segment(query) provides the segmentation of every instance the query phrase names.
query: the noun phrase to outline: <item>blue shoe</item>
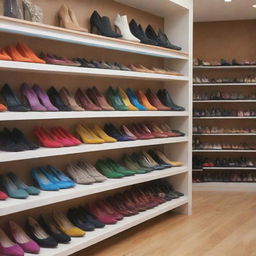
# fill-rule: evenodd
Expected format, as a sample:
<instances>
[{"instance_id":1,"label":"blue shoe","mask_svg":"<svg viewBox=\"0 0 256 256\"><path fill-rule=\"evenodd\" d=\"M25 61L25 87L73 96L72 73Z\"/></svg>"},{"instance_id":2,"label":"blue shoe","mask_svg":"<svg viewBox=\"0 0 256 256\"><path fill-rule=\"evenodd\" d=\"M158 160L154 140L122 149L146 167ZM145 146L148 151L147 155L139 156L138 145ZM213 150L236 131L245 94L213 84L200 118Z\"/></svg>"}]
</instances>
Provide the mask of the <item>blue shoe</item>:
<instances>
[{"instance_id":1,"label":"blue shoe","mask_svg":"<svg viewBox=\"0 0 256 256\"><path fill-rule=\"evenodd\" d=\"M28 192L23 189L19 189L11 179L7 176L1 176L0 179L1 184L3 188L4 188L7 193L9 197L19 199L25 199L29 196Z\"/></svg>"},{"instance_id":2,"label":"blue shoe","mask_svg":"<svg viewBox=\"0 0 256 256\"><path fill-rule=\"evenodd\" d=\"M52 166L48 165L47 167L55 177L57 177L58 180L64 183L65 183L65 188L71 188L75 186L77 184L67 176L64 173L57 169Z\"/></svg>"},{"instance_id":3,"label":"blue shoe","mask_svg":"<svg viewBox=\"0 0 256 256\"><path fill-rule=\"evenodd\" d=\"M33 186L29 186L24 183L17 175L11 172L9 173L7 174L9 175L7 175L18 188L21 189L25 190L28 194L33 195L39 195L40 191L39 189Z\"/></svg>"},{"instance_id":4,"label":"blue shoe","mask_svg":"<svg viewBox=\"0 0 256 256\"><path fill-rule=\"evenodd\" d=\"M146 111L147 109L147 108L140 104L136 95L129 87L127 90L127 94L129 98L131 103L141 111Z\"/></svg>"},{"instance_id":5,"label":"blue shoe","mask_svg":"<svg viewBox=\"0 0 256 256\"><path fill-rule=\"evenodd\" d=\"M34 167L32 170L32 176L35 181L36 181L39 186L41 190L50 191L55 191L59 190L59 187L55 184L51 182L48 178L42 171L43 168L41 168L38 170L37 171Z\"/></svg>"}]
</instances>

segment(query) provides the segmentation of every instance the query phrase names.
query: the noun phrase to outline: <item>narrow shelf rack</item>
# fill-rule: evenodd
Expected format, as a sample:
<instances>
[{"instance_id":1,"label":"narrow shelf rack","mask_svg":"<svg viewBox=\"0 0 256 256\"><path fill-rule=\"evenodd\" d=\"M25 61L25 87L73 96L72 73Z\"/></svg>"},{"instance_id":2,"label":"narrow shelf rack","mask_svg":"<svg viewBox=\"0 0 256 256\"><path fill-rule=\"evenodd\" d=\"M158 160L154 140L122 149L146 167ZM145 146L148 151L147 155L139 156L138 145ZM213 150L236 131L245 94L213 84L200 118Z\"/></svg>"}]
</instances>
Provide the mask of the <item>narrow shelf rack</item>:
<instances>
[{"instance_id":1,"label":"narrow shelf rack","mask_svg":"<svg viewBox=\"0 0 256 256\"><path fill-rule=\"evenodd\" d=\"M256 86L256 83L197 83L199 84L194 83L193 86L196 87L205 87L222 86L220 87L225 86Z\"/></svg>"},{"instance_id":2,"label":"narrow shelf rack","mask_svg":"<svg viewBox=\"0 0 256 256\"><path fill-rule=\"evenodd\" d=\"M256 103L256 100L254 99L252 100L193 100L194 103Z\"/></svg>"},{"instance_id":3,"label":"narrow shelf rack","mask_svg":"<svg viewBox=\"0 0 256 256\"><path fill-rule=\"evenodd\" d=\"M222 69L256 69L256 65L244 65L236 66L230 65L232 66L194 66L193 68L194 70L205 69L217 69L215 70Z\"/></svg>"},{"instance_id":4,"label":"narrow shelf rack","mask_svg":"<svg viewBox=\"0 0 256 256\"><path fill-rule=\"evenodd\" d=\"M211 133L207 134L199 134L195 133L195 134L192 135L195 136L255 136L256 134L254 133L217 133L215 134Z\"/></svg>"}]
</instances>

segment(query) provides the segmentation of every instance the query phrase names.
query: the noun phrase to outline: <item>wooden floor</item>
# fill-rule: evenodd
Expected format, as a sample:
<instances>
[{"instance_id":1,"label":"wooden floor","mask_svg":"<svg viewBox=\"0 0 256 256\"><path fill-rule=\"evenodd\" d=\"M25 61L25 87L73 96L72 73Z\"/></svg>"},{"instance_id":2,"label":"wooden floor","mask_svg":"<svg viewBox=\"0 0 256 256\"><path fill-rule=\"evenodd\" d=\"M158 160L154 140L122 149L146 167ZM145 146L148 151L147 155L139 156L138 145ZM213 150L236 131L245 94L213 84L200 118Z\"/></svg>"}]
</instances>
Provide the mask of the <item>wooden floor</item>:
<instances>
[{"instance_id":1,"label":"wooden floor","mask_svg":"<svg viewBox=\"0 0 256 256\"><path fill-rule=\"evenodd\" d=\"M256 193L232 192L194 192L193 199L193 215L188 217L169 213L163 215L113 237L74 255L78 256L176 256L256 256Z\"/></svg>"}]
</instances>

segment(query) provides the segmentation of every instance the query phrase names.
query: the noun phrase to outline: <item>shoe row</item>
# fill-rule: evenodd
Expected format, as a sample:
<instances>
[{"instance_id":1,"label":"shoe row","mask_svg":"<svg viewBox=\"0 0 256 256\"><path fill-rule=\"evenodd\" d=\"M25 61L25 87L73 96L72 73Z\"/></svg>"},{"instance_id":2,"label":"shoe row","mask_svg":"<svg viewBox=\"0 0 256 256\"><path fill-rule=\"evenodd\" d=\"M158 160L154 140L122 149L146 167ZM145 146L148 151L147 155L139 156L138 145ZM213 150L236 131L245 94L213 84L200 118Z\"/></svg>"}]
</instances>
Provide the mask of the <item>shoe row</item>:
<instances>
[{"instance_id":1,"label":"shoe row","mask_svg":"<svg viewBox=\"0 0 256 256\"><path fill-rule=\"evenodd\" d=\"M242 133L246 134L251 133L256 133L256 129L254 128L222 128L215 126L210 126L212 127L207 126L203 126L197 125L195 126L193 126L193 134L223 134L227 133L229 134L234 133L234 134L238 133Z\"/></svg>"},{"instance_id":2,"label":"shoe row","mask_svg":"<svg viewBox=\"0 0 256 256\"><path fill-rule=\"evenodd\" d=\"M247 157L242 156L239 158L224 158L220 159L218 158L214 159L210 159L200 156L193 156L193 169L200 169L204 167L256 167L256 161L251 159L245 158Z\"/></svg>"},{"instance_id":3,"label":"shoe row","mask_svg":"<svg viewBox=\"0 0 256 256\"><path fill-rule=\"evenodd\" d=\"M193 141L193 149L206 150L256 150L256 144L253 144L249 145L246 143L234 144L230 144L226 143L226 144L217 143L211 144L213 143L203 143L198 139L194 140Z\"/></svg>"},{"instance_id":4,"label":"shoe row","mask_svg":"<svg viewBox=\"0 0 256 256\"><path fill-rule=\"evenodd\" d=\"M255 172L244 172L246 171L241 172L227 171L223 171L205 172L205 171L201 173L201 174L193 172L193 183L210 182L245 182L252 183L256 182L256 176Z\"/></svg>"},{"instance_id":5,"label":"shoe row","mask_svg":"<svg viewBox=\"0 0 256 256\"><path fill-rule=\"evenodd\" d=\"M184 196L184 194L175 190L174 187L165 180L158 180L136 186L103 199L99 199L85 207L81 206L68 209L66 214L56 209L51 215L42 215L37 219L30 217L27 218L25 227L24 229L13 221L9 221L5 230L0 229L0 253L9 256L22 256L26 253L39 253L40 247L45 248L55 248L60 244L66 244L70 242L72 237L83 237L86 233L105 226L109 224L114 224L126 217L138 214L168 201Z\"/></svg>"},{"instance_id":6,"label":"shoe row","mask_svg":"<svg viewBox=\"0 0 256 256\"><path fill-rule=\"evenodd\" d=\"M193 99L196 100L252 100L256 99L256 95L252 94L248 95L244 95L243 93L237 93L233 92L233 93L217 91L216 92L208 93L193 93Z\"/></svg>"},{"instance_id":7,"label":"shoe row","mask_svg":"<svg viewBox=\"0 0 256 256\"><path fill-rule=\"evenodd\" d=\"M216 108L213 108L209 109L193 109L193 116L196 117L210 117L221 116L232 116L245 117L256 116L256 111L252 109L244 110L232 110Z\"/></svg>"},{"instance_id":8,"label":"shoe row","mask_svg":"<svg viewBox=\"0 0 256 256\"><path fill-rule=\"evenodd\" d=\"M205 76L201 77L193 77L193 83L195 84L206 83L256 83L256 77L249 76L236 78L209 78Z\"/></svg>"},{"instance_id":9,"label":"shoe row","mask_svg":"<svg viewBox=\"0 0 256 256\"><path fill-rule=\"evenodd\" d=\"M105 97L95 86L84 91L79 88L75 94L70 93L68 89L64 87L58 92L53 86L48 89L46 93L39 85L35 84L32 87L25 83L23 83L20 88L21 94L25 99L28 105L23 104L8 84L4 85L1 90L1 94L7 106L7 108L2 104L0 106L0 111L5 111L8 109L10 111L82 111L115 111L113 110L122 111L155 111L159 110L164 111L183 111L186 109L174 103L171 96L167 90L163 89L159 89L157 93L153 92L151 89L147 89L146 94L139 90L135 92L129 88L125 91L121 88L115 89L109 86Z\"/></svg>"},{"instance_id":10,"label":"shoe row","mask_svg":"<svg viewBox=\"0 0 256 256\"><path fill-rule=\"evenodd\" d=\"M247 60L239 61L235 59L231 60L233 61L228 61L224 59L223 58L218 61L211 61L211 62L203 60L198 58L194 58L193 62L194 66L241 66L241 65L243 66L248 65L248 66L252 65L256 65L256 61L251 61Z\"/></svg>"}]
</instances>

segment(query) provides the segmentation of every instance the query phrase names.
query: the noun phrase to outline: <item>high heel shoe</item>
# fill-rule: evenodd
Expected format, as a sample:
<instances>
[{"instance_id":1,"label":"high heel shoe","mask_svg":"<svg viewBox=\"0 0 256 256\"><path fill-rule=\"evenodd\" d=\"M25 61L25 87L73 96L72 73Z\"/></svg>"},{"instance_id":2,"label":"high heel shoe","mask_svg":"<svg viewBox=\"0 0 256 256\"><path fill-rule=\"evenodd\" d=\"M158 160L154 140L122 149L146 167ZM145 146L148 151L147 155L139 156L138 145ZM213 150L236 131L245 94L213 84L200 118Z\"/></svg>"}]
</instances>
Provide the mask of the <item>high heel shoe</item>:
<instances>
[{"instance_id":1,"label":"high heel shoe","mask_svg":"<svg viewBox=\"0 0 256 256\"><path fill-rule=\"evenodd\" d=\"M1 228L0 230L0 251L1 255L12 256L24 256L24 250L17 244L11 241L4 231Z\"/></svg>"},{"instance_id":2,"label":"high heel shoe","mask_svg":"<svg viewBox=\"0 0 256 256\"><path fill-rule=\"evenodd\" d=\"M164 105L163 105L159 99L154 92L152 92L149 88L146 93L146 96L148 100L150 103L151 104L159 110L163 111L167 111L172 109L171 108Z\"/></svg>"},{"instance_id":3,"label":"high heel shoe","mask_svg":"<svg viewBox=\"0 0 256 256\"><path fill-rule=\"evenodd\" d=\"M143 92L139 90L136 93L139 100L141 104L147 108L148 110L153 111L159 110L158 109L150 104L147 98Z\"/></svg>"},{"instance_id":4,"label":"high heel shoe","mask_svg":"<svg viewBox=\"0 0 256 256\"><path fill-rule=\"evenodd\" d=\"M25 112L31 110L28 107L24 106L16 96L8 84L5 84L1 90L1 93L5 101L8 108L8 110L13 111L18 111Z\"/></svg>"},{"instance_id":5,"label":"high heel shoe","mask_svg":"<svg viewBox=\"0 0 256 256\"><path fill-rule=\"evenodd\" d=\"M53 87L49 88L51 89L48 89L47 93L50 99L50 100L54 105L56 107L61 111L71 111L71 109L67 106L65 105L60 96L57 90Z\"/></svg>"},{"instance_id":6,"label":"high heel shoe","mask_svg":"<svg viewBox=\"0 0 256 256\"><path fill-rule=\"evenodd\" d=\"M123 36L117 33L116 33L112 30L109 18L105 16L101 17L97 11L94 11L91 16L90 19L91 29L91 33L93 33L94 26L98 31L101 35L109 37L118 38L122 37Z\"/></svg>"},{"instance_id":7,"label":"high heel shoe","mask_svg":"<svg viewBox=\"0 0 256 256\"><path fill-rule=\"evenodd\" d=\"M140 42L140 40L133 35L130 30L128 22L127 17L126 15L122 16L121 17L118 13L114 22L115 26L121 31L122 37L124 39L130 41L136 42Z\"/></svg>"},{"instance_id":8,"label":"high heel shoe","mask_svg":"<svg viewBox=\"0 0 256 256\"><path fill-rule=\"evenodd\" d=\"M30 58L26 57L23 56L17 49L17 48L12 45L9 45L6 50L6 51L10 57L11 57L13 61L24 62L33 62Z\"/></svg>"},{"instance_id":9,"label":"high heel shoe","mask_svg":"<svg viewBox=\"0 0 256 256\"><path fill-rule=\"evenodd\" d=\"M30 21L39 23L43 23L43 13L42 9L39 6L32 4L33 3L29 0L22 0L23 7L24 13L24 19Z\"/></svg>"},{"instance_id":10,"label":"high heel shoe","mask_svg":"<svg viewBox=\"0 0 256 256\"><path fill-rule=\"evenodd\" d=\"M100 144L105 142L104 140L99 137L90 129L80 124L76 127L76 131L79 135L84 143L95 144Z\"/></svg>"},{"instance_id":11,"label":"high heel shoe","mask_svg":"<svg viewBox=\"0 0 256 256\"><path fill-rule=\"evenodd\" d=\"M100 160L99 159L96 163L96 167L98 171L104 175L106 177L112 179L121 178L125 176L124 174L118 173L114 171L111 167L106 164L106 161Z\"/></svg>"},{"instance_id":12,"label":"high heel shoe","mask_svg":"<svg viewBox=\"0 0 256 256\"><path fill-rule=\"evenodd\" d=\"M129 108L125 105L117 91L115 90L110 86L107 91L107 98L109 102L114 108L115 110L122 111L127 111L128 109Z\"/></svg>"},{"instance_id":13,"label":"high heel shoe","mask_svg":"<svg viewBox=\"0 0 256 256\"><path fill-rule=\"evenodd\" d=\"M4 0L4 16L10 17L13 18L22 19L22 13L18 5L17 0Z\"/></svg>"},{"instance_id":14,"label":"high heel shoe","mask_svg":"<svg viewBox=\"0 0 256 256\"><path fill-rule=\"evenodd\" d=\"M12 59L7 53L5 50L0 48L0 60L2 60L11 61Z\"/></svg>"},{"instance_id":15,"label":"high heel shoe","mask_svg":"<svg viewBox=\"0 0 256 256\"><path fill-rule=\"evenodd\" d=\"M0 192L0 200L3 201L1 200L6 200L8 197L9 196L5 193L1 191Z\"/></svg>"},{"instance_id":16,"label":"high heel shoe","mask_svg":"<svg viewBox=\"0 0 256 256\"><path fill-rule=\"evenodd\" d=\"M147 110L147 108L140 104L138 99L135 93L129 88L127 90L127 94L130 100L130 101L138 110L143 111Z\"/></svg>"},{"instance_id":17,"label":"high heel shoe","mask_svg":"<svg viewBox=\"0 0 256 256\"><path fill-rule=\"evenodd\" d=\"M101 129L98 125L94 125L93 127L93 131L95 134L106 142L115 142L118 141L114 138L109 136L105 133L103 129Z\"/></svg>"},{"instance_id":18,"label":"high heel shoe","mask_svg":"<svg viewBox=\"0 0 256 256\"><path fill-rule=\"evenodd\" d=\"M23 252L29 253L38 254L40 250L40 249L39 245L28 236L21 227L14 222L13 221L9 221L8 225L8 229L13 240L14 241L25 251Z\"/></svg>"},{"instance_id":19,"label":"high heel shoe","mask_svg":"<svg viewBox=\"0 0 256 256\"><path fill-rule=\"evenodd\" d=\"M122 88L118 88L118 92L121 98L124 103L128 108L130 111L138 111L138 108L132 105L129 99L129 98L125 92Z\"/></svg>"},{"instance_id":20,"label":"high heel shoe","mask_svg":"<svg viewBox=\"0 0 256 256\"><path fill-rule=\"evenodd\" d=\"M69 91L64 87L63 87L60 92L60 95L66 105L74 111L84 111L84 109L77 104L73 95L71 95Z\"/></svg>"},{"instance_id":21,"label":"high heel shoe","mask_svg":"<svg viewBox=\"0 0 256 256\"><path fill-rule=\"evenodd\" d=\"M84 32L88 32L88 30L80 26L75 15L74 11L70 8L65 5L62 5L59 11L60 26L64 28L71 29L69 30L74 30Z\"/></svg>"},{"instance_id":22,"label":"high heel shoe","mask_svg":"<svg viewBox=\"0 0 256 256\"><path fill-rule=\"evenodd\" d=\"M37 63L45 64L46 62L38 57L36 55L26 44L22 43L18 43L16 47L17 49L22 55L23 56L32 60L32 62ZM25 1L29 1L27 0L22 0Z\"/></svg>"}]
</instances>

